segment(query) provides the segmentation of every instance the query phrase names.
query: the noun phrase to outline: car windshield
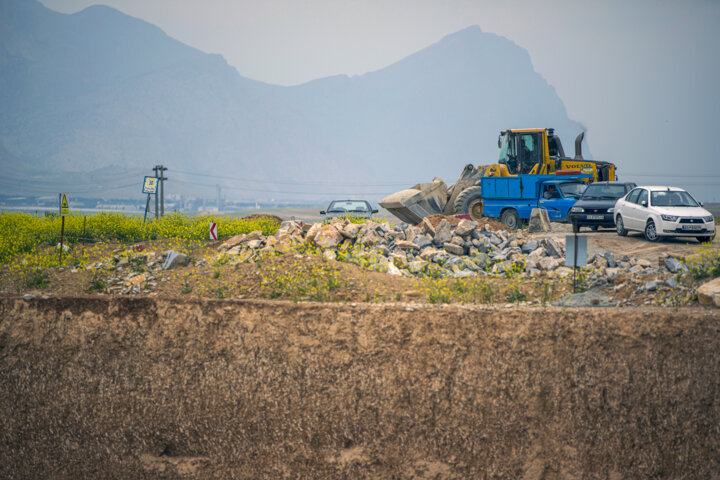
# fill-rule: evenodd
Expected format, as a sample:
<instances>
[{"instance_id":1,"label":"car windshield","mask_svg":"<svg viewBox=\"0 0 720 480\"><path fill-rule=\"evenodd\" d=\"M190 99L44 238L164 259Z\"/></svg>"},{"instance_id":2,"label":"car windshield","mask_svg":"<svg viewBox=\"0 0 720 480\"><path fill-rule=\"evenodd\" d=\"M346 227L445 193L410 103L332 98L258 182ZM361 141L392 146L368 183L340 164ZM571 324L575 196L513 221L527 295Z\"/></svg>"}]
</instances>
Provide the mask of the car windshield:
<instances>
[{"instance_id":1,"label":"car windshield","mask_svg":"<svg viewBox=\"0 0 720 480\"><path fill-rule=\"evenodd\" d=\"M564 197L573 197L577 198L581 196L584 188L587 185L583 182L569 182L565 183L560 183L559 187Z\"/></svg>"},{"instance_id":2,"label":"car windshield","mask_svg":"<svg viewBox=\"0 0 720 480\"><path fill-rule=\"evenodd\" d=\"M666 191L655 191L651 192L651 205L655 206L674 207L696 207L700 205L685 191L672 191L668 190Z\"/></svg>"},{"instance_id":3,"label":"car windshield","mask_svg":"<svg viewBox=\"0 0 720 480\"><path fill-rule=\"evenodd\" d=\"M609 184L601 185L593 184L588 186L583 194L582 198L587 199L617 199L625 195L626 190L624 185L607 185Z\"/></svg>"},{"instance_id":4,"label":"car windshield","mask_svg":"<svg viewBox=\"0 0 720 480\"><path fill-rule=\"evenodd\" d=\"M328 213L353 212L370 212L366 202L362 201L355 201L349 200L347 201L333 201L328 208Z\"/></svg>"}]
</instances>

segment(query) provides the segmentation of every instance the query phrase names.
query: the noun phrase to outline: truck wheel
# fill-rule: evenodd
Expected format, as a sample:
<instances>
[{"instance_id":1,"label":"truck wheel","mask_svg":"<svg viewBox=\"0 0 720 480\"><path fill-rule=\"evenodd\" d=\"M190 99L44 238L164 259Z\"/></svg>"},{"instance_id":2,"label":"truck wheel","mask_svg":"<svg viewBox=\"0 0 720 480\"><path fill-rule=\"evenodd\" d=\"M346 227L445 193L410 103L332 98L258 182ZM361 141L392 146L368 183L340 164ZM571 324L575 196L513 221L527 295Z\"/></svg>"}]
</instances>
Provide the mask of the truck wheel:
<instances>
[{"instance_id":1,"label":"truck wheel","mask_svg":"<svg viewBox=\"0 0 720 480\"><path fill-rule=\"evenodd\" d=\"M471 186L462 191L455 200L454 204L455 214L469 214L472 220L479 221L484 217L483 202L481 195L481 186Z\"/></svg>"},{"instance_id":2,"label":"truck wheel","mask_svg":"<svg viewBox=\"0 0 720 480\"><path fill-rule=\"evenodd\" d=\"M512 230L514 230L518 228L520 221L519 215L515 209L508 209L503 211L501 215L501 222L505 225Z\"/></svg>"}]
</instances>

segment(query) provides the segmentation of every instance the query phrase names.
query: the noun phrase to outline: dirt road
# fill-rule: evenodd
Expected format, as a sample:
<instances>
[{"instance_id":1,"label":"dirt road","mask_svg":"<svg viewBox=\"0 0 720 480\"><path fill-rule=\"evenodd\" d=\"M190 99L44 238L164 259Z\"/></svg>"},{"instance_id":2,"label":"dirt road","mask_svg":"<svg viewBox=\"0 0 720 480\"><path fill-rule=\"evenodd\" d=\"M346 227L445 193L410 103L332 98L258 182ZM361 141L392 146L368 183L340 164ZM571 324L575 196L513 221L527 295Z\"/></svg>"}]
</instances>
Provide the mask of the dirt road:
<instances>
[{"instance_id":1,"label":"dirt road","mask_svg":"<svg viewBox=\"0 0 720 480\"><path fill-rule=\"evenodd\" d=\"M663 254L683 257L696 253L701 244L693 238L667 238L655 243L647 241L640 233L632 232L626 237L619 236L614 229L600 229L594 232L584 227L578 235L588 236L589 253L600 253L606 250L611 250L616 258L620 258L624 255L648 260L654 263ZM552 232L531 234L531 238L539 239L549 237L564 243L566 236L573 234L570 224L552 223ZM718 237L711 242L714 246L718 247Z\"/></svg>"}]
</instances>

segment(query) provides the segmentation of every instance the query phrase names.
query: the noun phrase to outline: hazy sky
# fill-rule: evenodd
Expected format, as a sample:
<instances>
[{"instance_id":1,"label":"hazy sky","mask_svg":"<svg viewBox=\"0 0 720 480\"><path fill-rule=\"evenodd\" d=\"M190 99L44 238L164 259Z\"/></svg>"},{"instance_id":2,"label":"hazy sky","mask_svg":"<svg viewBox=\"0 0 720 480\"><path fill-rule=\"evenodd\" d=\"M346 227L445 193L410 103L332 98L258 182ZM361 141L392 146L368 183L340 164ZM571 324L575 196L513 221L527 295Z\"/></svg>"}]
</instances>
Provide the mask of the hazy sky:
<instances>
[{"instance_id":1,"label":"hazy sky","mask_svg":"<svg viewBox=\"0 0 720 480\"><path fill-rule=\"evenodd\" d=\"M572 119L583 122L588 129L587 138L595 158L616 162L624 174L685 174L684 183L705 191L706 199L720 199L720 145L715 148L717 114L720 110L720 0L635 1L377 0L85 0L41 0L47 7L70 14L94 3L105 4L159 26L171 36L203 51L222 54L242 75L273 84L290 85L340 73L352 75L380 69L467 26L479 25L483 30L505 36L528 50L537 71L558 91ZM653 183L654 177L643 177L642 183Z\"/></svg>"}]
</instances>

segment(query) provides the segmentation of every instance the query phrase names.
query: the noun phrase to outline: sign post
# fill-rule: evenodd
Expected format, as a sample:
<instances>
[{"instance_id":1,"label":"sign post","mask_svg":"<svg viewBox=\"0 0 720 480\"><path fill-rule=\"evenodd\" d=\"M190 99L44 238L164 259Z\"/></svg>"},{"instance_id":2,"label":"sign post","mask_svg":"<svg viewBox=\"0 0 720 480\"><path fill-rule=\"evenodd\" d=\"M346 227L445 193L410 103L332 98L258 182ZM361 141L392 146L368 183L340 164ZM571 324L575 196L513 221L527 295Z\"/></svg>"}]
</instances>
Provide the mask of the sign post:
<instances>
[{"instance_id":1,"label":"sign post","mask_svg":"<svg viewBox=\"0 0 720 480\"><path fill-rule=\"evenodd\" d=\"M587 263L587 236L577 236L577 230L575 227L574 231L574 235L570 236L571 235L566 236L566 266L573 267L573 293L576 293L577 267L580 266L585 266Z\"/></svg>"},{"instance_id":2,"label":"sign post","mask_svg":"<svg viewBox=\"0 0 720 480\"><path fill-rule=\"evenodd\" d=\"M145 176L144 179L142 193L147 194L147 199L145 212L144 217L144 224L147 218L147 214L149 209L151 195L153 194L157 195L158 178L150 176Z\"/></svg>"},{"instance_id":3,"label":"sign post","mask_svg":"<svg viewBox=\"0 0 720 480\"><path fill-rule=\"evenodd\" d=\"M61 218L61 226L60 249L60 262L62 265L62 257L64 240L64 236L65 216L69 215L69 205L66 193L59 193L59 207Z\"/></svg>"},{"instance_id":4,"label":"sign post","mask_svg":"<svg viewBox=\"0 0 720 480\"><path fill-rule=\"evenodd\" d=\"M213 222L209 222L209 232L210 240L216 240L218 239L217 232L217 223Z\"/></svg>"}]
</instances>

